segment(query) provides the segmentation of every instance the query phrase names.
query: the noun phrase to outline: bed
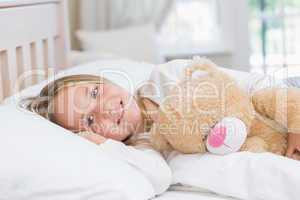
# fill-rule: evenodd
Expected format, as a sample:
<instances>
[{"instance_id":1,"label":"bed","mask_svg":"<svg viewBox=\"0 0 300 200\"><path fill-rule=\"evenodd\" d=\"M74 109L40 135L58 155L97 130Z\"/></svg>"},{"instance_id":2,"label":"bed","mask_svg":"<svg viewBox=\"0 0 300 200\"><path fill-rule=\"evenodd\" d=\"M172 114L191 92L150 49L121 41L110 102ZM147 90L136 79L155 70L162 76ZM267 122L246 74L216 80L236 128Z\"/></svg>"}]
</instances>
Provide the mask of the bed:
<instances>
[{"instance_id":1,"label":"bed","mask_svg":"<svg viewBox=\"0 0 300 200\"><path fill-rule=\"evenodd\" d=\"M69 33L67 13L67 0L5 0L0 2L0 25L1 29L0 36L1 40L0 45L0 102L6 97L10 96L20 90L44 80L48 75L53 74L53 71L67 67L67 61L66 56L69 51Z\"/></svg>"},{"instance_id":2,"label":"bed","mask_svg":"<svg viewBox=\"0 0 300 200\"><path fill-rule=\"evenodd\" d=\"M232 200L231 196L241 199L249 200L262 199L288 199L295 200L299 199L300 173L293 173L298 170L300 166L298 162L274 155L266 154L256 155L249 153L239 153L221 157L209 155L202 156L198 155L185 156L180 154L168 161L173 173L172 187L164 193L154 198L153 188L144 175L129 164L108 156L96 146L84 141L68 131L51 123L40 117L16 108L15 100L25 97L36 95L47 82L55 77L81 73L94 74L100 73L100 69L111 70L118 70L124 72L138 85L142 82L144 77L148 76L154 66L150 64L135 62L124 59L99 61L83 65L56 73L68 67L69 37L67 21L67 0L17 0L15 1L0 1L0 27L4 27L0 33L0 101L10 96L0 108L0 122L4 121L0 127L0 155L1 159L0 172L0 199L6 200L17 199L72 199L139 200L153 199L158 200ZM246 74L239 74L236 76L252 78ZM13 98L15 93L19 98Z\"/></svg>"}]
</instances>

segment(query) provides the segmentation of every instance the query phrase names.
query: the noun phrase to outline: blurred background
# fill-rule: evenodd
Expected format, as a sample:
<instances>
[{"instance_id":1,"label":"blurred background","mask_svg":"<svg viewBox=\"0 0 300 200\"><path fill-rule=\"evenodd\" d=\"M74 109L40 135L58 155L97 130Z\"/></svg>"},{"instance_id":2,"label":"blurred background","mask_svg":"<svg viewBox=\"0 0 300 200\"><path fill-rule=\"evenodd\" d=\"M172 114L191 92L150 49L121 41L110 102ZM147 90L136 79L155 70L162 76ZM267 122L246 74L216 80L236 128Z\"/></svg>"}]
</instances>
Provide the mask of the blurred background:
<instances>
[{"instance_id":1,"label":"blurred background","mask_svg":"<svg viewBox=\"0 0 300 200\"><path fill-rule=\"evenodd\" d=\"M190 58L195 55L207 56L220 65L230 68L269 74L279 69L289 67L299 71L300 65L300 0L165 0L70 0L69 2L73 57L76 62L99 59L114 59L125 58L154 63L161 63L172 59L185 58Z\"/></svg>"}]
</instances>

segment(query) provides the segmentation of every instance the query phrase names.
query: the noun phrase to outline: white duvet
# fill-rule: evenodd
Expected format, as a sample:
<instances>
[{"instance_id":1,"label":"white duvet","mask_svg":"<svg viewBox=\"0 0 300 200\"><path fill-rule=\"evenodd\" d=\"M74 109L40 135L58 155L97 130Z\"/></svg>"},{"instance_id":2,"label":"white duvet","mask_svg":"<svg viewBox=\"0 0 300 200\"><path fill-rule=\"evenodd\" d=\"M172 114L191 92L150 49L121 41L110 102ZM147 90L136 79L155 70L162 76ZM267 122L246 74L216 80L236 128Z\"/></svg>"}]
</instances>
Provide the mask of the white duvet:
<instances>
[{"instance_id":1,"label":"white duvet","mask_svg":"<svg viewBox=\"0 0 300 200\"><path fill-rule=\"evenodd\" d=\"M210 154L200 155L178 155L168 161L173 173L173 184L189 186L189 190L197 191L202 190L210 191L218 194L235 197L240 199L251 200L299 200L300 196L300 162L280 156L268 153L257 154L246 152L241 152L223 156L219 156Z\"/></svg>"},{"instance_id":2,"label":"white duvet","mask_svg":"<svg viewBox=\"0 0 300 200\"><path fill-rule=\"evenodd\" d=\"M25 199L34 200L79 200L83 199L98 200L145 200L155 196L154 189L147 177L128 163L122 160L112 156L98 146L82 139L66 130L47 121L38 116L33 115L17 109L10 105L0 106L0 121L3 122L0 127L0 200L21 200Z\"/></svg>"}]
</instances>

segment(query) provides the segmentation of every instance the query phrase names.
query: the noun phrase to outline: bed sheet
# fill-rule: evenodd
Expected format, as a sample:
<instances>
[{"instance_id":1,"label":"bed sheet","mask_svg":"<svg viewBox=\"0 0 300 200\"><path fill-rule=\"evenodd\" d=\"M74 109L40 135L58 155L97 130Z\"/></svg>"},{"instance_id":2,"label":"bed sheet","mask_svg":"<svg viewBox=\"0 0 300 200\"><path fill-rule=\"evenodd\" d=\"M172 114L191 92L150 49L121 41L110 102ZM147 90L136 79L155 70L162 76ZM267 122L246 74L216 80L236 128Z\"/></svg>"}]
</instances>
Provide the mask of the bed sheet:
<instances>
[{"instance_id":1,"label":"bed sheet","mask_svg":"<svg viewBox=\"0 0 300 200\"><path fill-rule=\"evenodd\" d=\"M205 192L186 191L168 191L166 192L160 196L152 200L239 200L230 197L222 196L216 194Z\"/></svg>"}]
</instances>

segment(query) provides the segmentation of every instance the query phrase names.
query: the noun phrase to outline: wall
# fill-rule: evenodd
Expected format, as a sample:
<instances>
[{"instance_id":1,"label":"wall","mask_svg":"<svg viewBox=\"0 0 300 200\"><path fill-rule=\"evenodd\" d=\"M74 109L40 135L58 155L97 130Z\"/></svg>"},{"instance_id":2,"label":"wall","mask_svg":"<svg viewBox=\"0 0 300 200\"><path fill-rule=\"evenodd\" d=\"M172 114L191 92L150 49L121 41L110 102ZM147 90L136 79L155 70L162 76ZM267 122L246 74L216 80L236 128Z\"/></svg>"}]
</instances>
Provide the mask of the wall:
<instances>
[{"instance_id":1,"label":"wall","mask_svg":"<svg viewBox=\"0 0 300 200\"><path fill-rule=\"evenodd\" d=\"M249 71L250 69L249 59L250 51L248 27L248 21L249 13L247 0L231 0L230 1L219 0L220 5L219 8L220 16L219 20L222 28L224 40L223 48L227 50L223 51L211 52L208 54L200 54L212 59L217 63L224 66L245 71ZM80 27L84 29L93 29L90 27L97 27L98 29L102 29L106 27L98 27L91 23L96 23L101 25L105 25L105 23L97 21L100 20L104 21L106 17L105 13L107 5L106 5L104 0L82 0L85 1L90 1L90 4L81 4L79 0L69 0L70 14L71 37L72 41L72 49L78 49L78 43L74 36L74 31ZM79 15L80 10L85 10L94 9L98 10L95 12L81 12L86 14ZM98 20L88 20L91 17L95 18ZM186 57L192 57L191 56L184 56ZM96 16L89 16L94 15Z\"/></svg>"},{"instance_id":2,"label":"wall","mask_svg":"<svg viewBox=\"0 0 300 200\"><path fill-rule=\"evenodd\" d=\"M248 22L249 20L249 9L247 0L230 0L230 4L228 1L220 0L220 22L222 27L224 39L225 44L224 45L231 53L230 57L231 61L230 66L231 64L231 68L246 71L250 70L249 58L250 54L250 42Z\"/></svg>"}]
</instances>

